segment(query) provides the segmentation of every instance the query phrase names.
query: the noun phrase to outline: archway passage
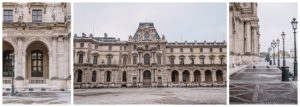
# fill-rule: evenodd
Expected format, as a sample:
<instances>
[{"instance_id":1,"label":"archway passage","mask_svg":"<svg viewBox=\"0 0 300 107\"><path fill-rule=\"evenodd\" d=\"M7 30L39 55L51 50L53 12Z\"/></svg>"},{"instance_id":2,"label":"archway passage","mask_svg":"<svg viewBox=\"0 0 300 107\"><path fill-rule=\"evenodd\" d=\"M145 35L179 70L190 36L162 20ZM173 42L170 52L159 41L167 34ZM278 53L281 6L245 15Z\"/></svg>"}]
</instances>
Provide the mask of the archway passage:
<instances>
[{"instance_id":1,"label":"archway passage","mask_svg":"<svg viewBox=\"0 0 300 107\"><path fill-rule=\"evenodd\" d=\"M223 83L223 72L220 70L219 69L216 73L216 74L217 83L221 83L219 84Z\"/></svg>"},{"instance_id":2,"label":"archway passage","mask_svg":"<svg viewBox=\"0 0 300 107\"><path fill-rule=\"evenodd\" d=\"M82 82L82 71L81 70L77 70L76 72L77 76L77 80L75 81L79 82Z\"/></svg>"},{"instance_id":3,"label":"archway passage","mask_svg":"<svg viewBox=\"0 0 300 107\"><path fill-rule=\"evenodd\" d=\"M199 72L198 70L194 72L194 82L199 83L201 83L201 75L200 70Z\"/></svg>"},{"instance_id":4,"label":"archway passage","mask_svg":"<svg viewBox=\"0 0 300 107\"><path fill-rule=\"evenodd\" d=\"M208 71L205 71L205 83L209 83L208 84L212 83L212 74L210 70L206 70Z\"/></svg>"},{"instance_id":5,"label":"archway passage","mask_svg":"<svg viewBox=\"0 0 300 107\"><path fill-rule=\"evenodd\" d=\"M31 43L27 46L26 53L26 73L26 77L28 78L33 77L48 78L49 74L49 60L48 49L44 42L39 41L35 41Z\"/></svg>"},{"instance_id":6,"label":"archway passage","mask_svg":"<svg viewBox=\"0 0 300 107\"><path fill-rule=\"evenodd\" d=\"M187 83L190 82L190 75L189 71L184 71L182 75L183 75L183 82Z\"/></svg>"},{"instance_id":7,"label":"archway passage","mask_svg":"<svg viewBox=\"0 0 300 107\"><path fill-rule=\"evenodd\" d=\"M171 75L172 75L172 82L178 83L179 81L179 75L178 71L174 70L176 71L173 71Z\"/></svg>"},{"instance_id":8,"label":"archway passage","mask_svg":"<svg viewBox=\"0 0 300 107\"><path fill-rule=\"evenodd\" d=\"M147 70L145 72L144 70L143 77L143 85L146 86L151 86L151 72Z\"/></svg>"},{"instance_id":9,"label":"archway passage","mask_svg":"<svg viewBox=\"0 0 300 107\"><path fill-rule=\"evenodd\" d=\"M3 77L11 77L14 69L13 62L14 64L14 49L13 47L9 42L3 41L3 64L2 68L3 66Z\"/></svg>"}]
</instances>

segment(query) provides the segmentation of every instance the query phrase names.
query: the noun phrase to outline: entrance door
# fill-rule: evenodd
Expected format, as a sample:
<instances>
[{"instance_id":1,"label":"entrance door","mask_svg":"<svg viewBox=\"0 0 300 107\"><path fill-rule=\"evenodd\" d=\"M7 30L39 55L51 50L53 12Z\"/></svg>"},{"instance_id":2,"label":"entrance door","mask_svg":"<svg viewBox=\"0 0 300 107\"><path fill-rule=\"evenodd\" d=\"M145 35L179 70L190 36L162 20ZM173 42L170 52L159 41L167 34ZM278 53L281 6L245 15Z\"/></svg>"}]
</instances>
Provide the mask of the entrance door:
<instances>
[{"instance_id":1,"label":"entrance door","mask_svg":"<svg viewBox=\"0 0 300 107\"><path fill-rule=\"evenodd\" d=\"M162 77L158 77L158 85L159 87L162 86Z\"/></svg>"},{"instance_id":2,"label":"entrance door","mask_svg":"<svg viewBox=\"0 0 300 107\"><path fill-rule=\"evenodd\" d=\"M147 70L148 71L144 71L143 78L143 85L146 86L151 86L151 72Z\"/></svg>"},{"instance_id":3,"label":"entrance door","mask_svg":"<svg viewBox=\"0 0 300 107\"><path fill-rule=\"evenodd\" d=\"M136 79L136 77L133 77L133 86L137 86Z\"/></svg>"}]
</instances>

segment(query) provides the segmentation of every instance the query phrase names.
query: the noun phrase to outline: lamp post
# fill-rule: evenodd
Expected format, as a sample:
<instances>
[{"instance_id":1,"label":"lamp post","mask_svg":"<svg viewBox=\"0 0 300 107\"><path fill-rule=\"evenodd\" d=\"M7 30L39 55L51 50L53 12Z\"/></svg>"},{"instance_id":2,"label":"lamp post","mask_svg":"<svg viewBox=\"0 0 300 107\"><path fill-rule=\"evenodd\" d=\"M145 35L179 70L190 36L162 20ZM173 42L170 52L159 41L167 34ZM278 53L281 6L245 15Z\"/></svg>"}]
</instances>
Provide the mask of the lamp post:
<instances>
[{"instance_id":1,"label":"lamp post","mask_svg":"<svg viewBox=\"0 0 300 107\"><path fill-rule=\"evenodd\" d=\"M294 32L293 31L294 35L294 73L293 80L296 81L297 81L297 55L296 40L296 35L297 25L298 21L297 23L296 18L293 18L293 20L291 22Z\"/></svg>"},{"instance_id":2,"label":"lamp post","mask_svg":"<svg viewBox=\"0 0 300 107\"><path fill-rule=\"evenodd\" d=\"M11 60L12 74L12 79L11 82L12 80L11 89L11 96L15 96L14 82L14 56L15 55L11 54L9 56Z\"/></svg>"},{"instance_id":3,"label":"lamp post","mask_svg":"<svg viewBox=\"0 0 300 107\"><path fill-rule=\"evenodd\" d=\"M272 48L270 46L268 49L268 57L269 65L272 65L271 56L270 55Z\"/></svg>"},{"instance_id":4,"label":"lamp post","mask_svg":"<svg viewBox=\"0 0 300 107\"><path fill-rule=\"evenodd\" d=\"M289 67L286 66L285 59L285 40L284 42L285 38L285 34L283 31L281 35L282 36L283 44L283 66L281 67L282 71L282 81L289 81Z\"/></svg>"},{"instance_id":5,"label":"lamp post","mask_svg":"<svg viewBox=\"0 0 300 107\"><path fill-rule=\"evenodd\" d=\"M280 55L279 48L280 42L279 38L277 38L277 42L278 52L277 57L278 55L278 62L277 63L279 69L280 67Z\"/></svg>"},{"instance_id":6,"label":"lamp post","mask_svg":"<svg viewBox=\"0 0 300 107\"><path fill-rule=\"evenodd\" d=\"M273 48L273 65L276 65L275 57L275 53L276 41L274 39L271 43L271 47Z\"/></svg>"}]
</instances>

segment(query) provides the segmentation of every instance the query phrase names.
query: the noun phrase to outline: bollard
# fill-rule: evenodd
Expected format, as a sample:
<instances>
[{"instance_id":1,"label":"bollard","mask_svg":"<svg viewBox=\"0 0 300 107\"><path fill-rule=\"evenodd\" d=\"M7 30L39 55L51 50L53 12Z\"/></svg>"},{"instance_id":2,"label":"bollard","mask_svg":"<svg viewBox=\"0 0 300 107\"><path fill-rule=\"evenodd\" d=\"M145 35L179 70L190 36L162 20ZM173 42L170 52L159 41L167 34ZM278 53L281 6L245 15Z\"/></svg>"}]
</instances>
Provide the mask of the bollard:
<instances>
[{"instance_id":1,"label":"bollard","mask_svg":"<svg viewBox=\"0 0 300 107\"><path fill-rule=\"evenodd\" d=\"M282 75L282 81L289 81L289 67L285 66L283 66L281 67Z\"/></svg>"}]
</instances>

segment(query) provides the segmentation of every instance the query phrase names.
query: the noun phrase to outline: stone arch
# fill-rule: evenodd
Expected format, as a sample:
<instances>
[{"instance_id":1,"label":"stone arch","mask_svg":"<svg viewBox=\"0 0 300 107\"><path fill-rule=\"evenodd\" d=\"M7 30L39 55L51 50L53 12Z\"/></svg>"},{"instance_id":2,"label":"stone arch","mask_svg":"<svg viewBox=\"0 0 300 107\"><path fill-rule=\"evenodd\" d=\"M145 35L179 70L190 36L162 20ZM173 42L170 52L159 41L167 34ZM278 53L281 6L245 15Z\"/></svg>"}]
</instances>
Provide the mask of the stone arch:
<instances>
[{"instance_id":1,"label":"stone arch","mask_svg":"<svg viewBox=\"0 0 300 107\"><path fill-rule=\"evenodd\" d=\"M201 83L201 72L199 70L195 70L197 71L194 71L194 82L199 83Z\"/></svg>"},{"instance_id":2,"label":"stone arch","mask_svg":"<svg viewBox=\"0 0 300 107\"><path fill-rule=\"evenodd\" d=\"M205 83L212 83L212 72L210 70L206 70L205 73Z\"/></svg>"},{"instance_id":3,"label":"stone arch","mask_svg":"<svg viewBox=\"0 0 300 107\"><path fill-rule=\"evenodd\" d=\"M216 73L216 78L218 83L223 83L223 72L221 70L217 70Z\"/></svg>"},{"instance_id":4,"label":"stone arch","mask_svg":"<svg viewBox=\"0 0 300 107\"><path fill-rule=\"evenodd\" d=\"M92 80L90 81L95 82L97 81L97 73L98 72L94 71L92 73Z\"/></svg>"},{"instance_id":5,"label":"stone arch","mask_svg":"<svg viewBox=\"0 0 300 107\"><path fill-rule=\"evenodd\" d=\"M76 82L82 82L83 72L83 71L79 69L80 70L76 70L75 72L76 78L77 76Z\"/></svg>"},{"instance_id":6,"label":"stone arch","mask_svg":"<svg viewBox=\"0 0 300 107\"><path fill-rule=\"evenodd\" d=\"M183 70L182 77L183 82L187 83L190 82L190 72L186 70L184 72Z\"/></svg>"},{"instance_id":7,"label":"stone arch","mask_svg":"<svg viewBox=\"0 0 300 107\"><path fill-rule=\"evenodd\" d=\"M143 73L143 85L146 86L151 86L151 79L152 75L150 71L149 70L145 70Z\"/></svg>"},{"instance_id":8,"label":"stone arch","mask_svg":"<svg viewBox=\"0 0 300 107\"><path fill-rule=\"evenodd\" d=\"M26 53L26 51L30 44L37 41L44 43L48 50L53 50L51 48L50 42L49 44L49 41L44 38L38 37L33 37L27 40L26 41L23 46L26 48L23 49L23 53ZM49 53L50 55L52 54L50 53ZM48 51L50 52L52 51Z\"/></svg>"},{"instance_id":9,"label":"stone arch","mask_svg":"<svg viewBox=\"0 0 300 107\"><path fill-rule=\"evenodd\" d=\"M122 74L122 82L127 82L127 75L126 71L123 71Z\"/></svg>"},{"instance_id":10,"label":"stone arch","mask_svg":"<svg viewBox=\"0 0 300 107\"><path fill-rule=\"evenodd\" d=\"M176 82L175 83L179 82L179 75L178 71L174 70L173 72L172 70L171 77L172 82Z\"/></svg>"},{"instance_id":11,"label":"stone arch","mask_svg":"<svg viewBox=\"0 0 300 107\"><path fill-rule=\"evenodd\" d=\"M11 43L6 41L3 41L3 57L2 55L3 60L2 65L3 63L3 77L11 77L15 67L14 68L13 63L15 63L15 56L14 51L15 53L15 49Z\"/></svg>"},{"instance_id":12,"label":"stone arch","mask_svg":"<svg viewBox=\"0 0 300 107\"><path fill-rule=\"evenodd\" d=\"M25 57L26 65L26 78L37 77L48 78L49 76L49 49L47 45L42 41L34 41L27 45Z\"/></svg>"},{"instance_id":13,"label":"stone arch","mask_svg":"<svg viewBox=\"0 0 300 107\"><path fill-rule=\"evenodd\" d=\"M106 71L104 77L105 75L105 82L111 82L112 78L111 77L112 73L111 75L111 71Z\"/></svg>"}]
</instances>

